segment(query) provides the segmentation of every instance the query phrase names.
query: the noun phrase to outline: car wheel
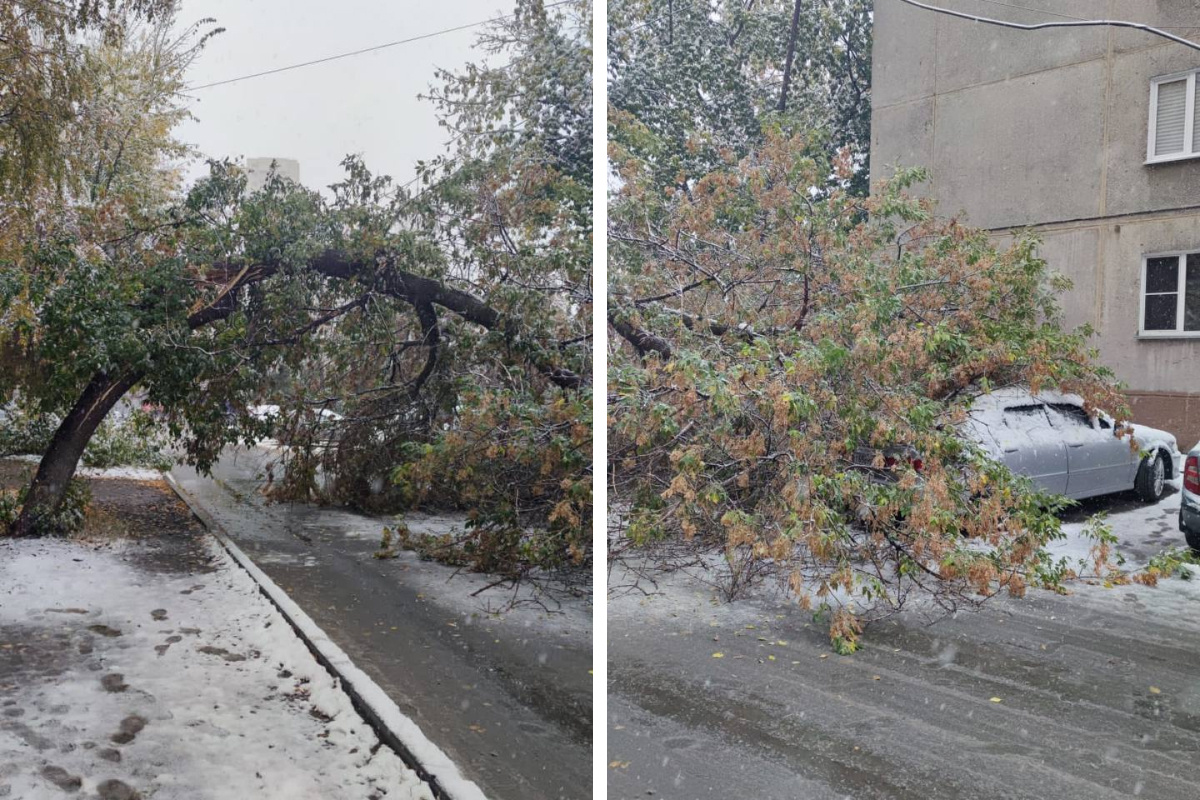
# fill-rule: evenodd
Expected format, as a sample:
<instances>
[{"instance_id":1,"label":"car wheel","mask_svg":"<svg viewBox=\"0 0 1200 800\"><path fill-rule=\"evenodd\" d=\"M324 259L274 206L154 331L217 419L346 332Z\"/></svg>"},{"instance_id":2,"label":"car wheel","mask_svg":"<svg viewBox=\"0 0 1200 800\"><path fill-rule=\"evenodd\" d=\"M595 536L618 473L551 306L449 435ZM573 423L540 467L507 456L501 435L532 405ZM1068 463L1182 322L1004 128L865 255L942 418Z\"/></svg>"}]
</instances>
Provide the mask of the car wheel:
<instances>
[{"instance_id":1,"label":"car wheel","mask_svg":"<svg viewBox=\"0 0 1200 800\"><path fill-rule=\"evenodd\" d=\"M1161 499L1165 491L1166 475L1166 466L1162 456L1157 453L1142 460L1135 481L1135 490L1142 501L1147 503L1156 502Z\"/></svg>"},{"instance_id":2,"label":"car wheel","mask_svg":"<svg viewBox=\"0 0 1200 800\"><path fill-rule=\"evenodd\" d=\"M1184 532L1185 538L1189 547L1196 551L1200 552L1200 531L1185 529Z\"/></svg>"}]
</instances>

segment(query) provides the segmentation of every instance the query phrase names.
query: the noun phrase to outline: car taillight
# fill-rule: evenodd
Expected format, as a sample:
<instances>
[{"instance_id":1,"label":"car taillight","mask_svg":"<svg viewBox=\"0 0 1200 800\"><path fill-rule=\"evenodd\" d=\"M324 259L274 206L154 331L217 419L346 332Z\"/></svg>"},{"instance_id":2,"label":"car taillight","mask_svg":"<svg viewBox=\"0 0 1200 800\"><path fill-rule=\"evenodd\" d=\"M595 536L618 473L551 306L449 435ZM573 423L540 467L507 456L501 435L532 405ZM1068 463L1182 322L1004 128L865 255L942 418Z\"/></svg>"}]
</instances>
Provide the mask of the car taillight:
<instances>
[{"instance_id":1,"label":"car taillight","mask_svg":"<svg viewBox=\"0 0 1200 800\"><path fill-rule=\"evenodd\" d=\"M1200 458L1194 455L1189 455L1185 462L1183 481L1184 489L1192 493L1200 494Z\"/></svg>"},{"instance_id":2,"label":"car taillight","mask_svg":"<svg viewBox=\"0 0 1200 800\"><path fill-rule=\"evenodd\" d=\"M923 465L923 461L918 457L905 458L907 462L917 473L921 472ZM897 465L898 461L896 457L892 456L885 456L884 463L885 468L891 469Z\"/></svg>"}]
</instances>

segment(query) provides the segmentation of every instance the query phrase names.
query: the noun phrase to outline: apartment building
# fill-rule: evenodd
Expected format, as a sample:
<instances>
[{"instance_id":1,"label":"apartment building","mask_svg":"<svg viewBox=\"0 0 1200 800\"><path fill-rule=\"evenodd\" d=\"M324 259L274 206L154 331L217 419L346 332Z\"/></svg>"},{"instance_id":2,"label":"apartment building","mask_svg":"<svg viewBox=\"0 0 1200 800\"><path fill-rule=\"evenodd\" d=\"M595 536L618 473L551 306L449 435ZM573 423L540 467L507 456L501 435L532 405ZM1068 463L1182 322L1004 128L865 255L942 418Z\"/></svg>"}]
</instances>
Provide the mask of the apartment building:
<instances>
[{"instance_id":1,"label":"apartment building","mask_svg":"<svg viewBox=\"0 0 1200 800\"><path fill-rule=\"evenodd\" d=\"M889 176L897 166L925 166L931 175L921 190L934 199L939 215L958 215L1001 238L1026 228L1042 239L1041 255L1075 284L1061 299L1068 325L1092 324L1101 358L1127 385L1135 419L1174 432L1185 449L1200 439L1200 74L1200 51L1133 28L1099 27L1019 31L922 10L895 0L876 0L873 61L872 181ZM1118 19L1145 23L1200 42L1200 0L925 0L932 5L1022 23L1077 19Z\"/></svg>"}]
</instances>

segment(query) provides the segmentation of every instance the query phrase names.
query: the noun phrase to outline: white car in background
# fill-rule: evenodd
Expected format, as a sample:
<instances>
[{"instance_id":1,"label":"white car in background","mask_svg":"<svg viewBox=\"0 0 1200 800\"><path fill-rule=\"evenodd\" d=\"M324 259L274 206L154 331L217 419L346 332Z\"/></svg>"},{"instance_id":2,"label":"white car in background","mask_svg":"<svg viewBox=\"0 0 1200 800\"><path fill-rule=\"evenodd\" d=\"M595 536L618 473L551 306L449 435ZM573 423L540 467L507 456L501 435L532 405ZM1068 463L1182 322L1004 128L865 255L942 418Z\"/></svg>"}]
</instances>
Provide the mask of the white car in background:
<instances>
[{"instance_id":1,"label":"white car in background","mask_svg":"<svg viewBox=\"0 0 1200 800\"><path fill-rule=\"evenodd\" d=\"M1079 499L1134 489L1143 502L1156 502L1163 496L1166 482L1180 475L1182 458L1175 437L1168 432L1132 423L1133 447L1128 436L1115 437L1115 421L1102 411L1092 419L1084 409L1082 398L1074 395L1050 392L1035 395L1021 389L1001 389L975 399L963 433L980 443L990 455L1007 465L1014 473L1029 476L1035 485L1051 493Z\"/></svg>"},{"instance_id":2,"label":"white car in background","mask_svg":"<svg viewBox=\"0 0 1200 800\"><path fill-rule=\"evenodd\" d=\"M277 421L283 418L281 407L276 404L254 405L248 408L249 415L256 419L264 421ZM344 416L327 408L321 408L313 412L305 412L314 415L319 424L334 424L343 420Z\"/></svg>"},{"instance_id":3,"label":"white car in background","mask_svg":"<svg viewBox=\"0 0 1200 800\"><path fill-rule=\"evenodd\" d=\"M1189 453L1184 462L1179 524L1189 546L1195 550L1200 550L1200 441Z\"/></svg>"}]
</instances>

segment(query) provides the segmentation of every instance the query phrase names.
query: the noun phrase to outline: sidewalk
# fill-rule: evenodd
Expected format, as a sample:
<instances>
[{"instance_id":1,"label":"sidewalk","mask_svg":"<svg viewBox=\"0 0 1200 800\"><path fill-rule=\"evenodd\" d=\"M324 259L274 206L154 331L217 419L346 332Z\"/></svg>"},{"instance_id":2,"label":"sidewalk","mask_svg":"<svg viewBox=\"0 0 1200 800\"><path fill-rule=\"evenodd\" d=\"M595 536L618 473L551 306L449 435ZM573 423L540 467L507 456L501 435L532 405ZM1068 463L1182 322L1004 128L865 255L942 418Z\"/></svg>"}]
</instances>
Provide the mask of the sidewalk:
<instances>
[{"instance_id":1,"label":"sidewalk","mask_svg":"<svg viewBox=\"0 0 1200 800\"><path fill-rule=\"evenodd\" d=\"M277 454L261 448L229 448L208 479L180 466L171 472L185 492L275 584L279 586L454 764L492 800L584 800L591 792L592 651L590 598L556 594L538 605L526 585L516 599L526 601L508 609L514 591L500 586L485 589L496 578L426 560L407 550L390 559L376 559L382 526L395 524L391 518L361 515L336 507L263 501L261 477ZM439 533L453 530L458 520L440 515L406 514L403 519L413 532Z\"/></svg>"},{"instance_id":2,"label":"sidewalk","mask_svg":"<svg viewBox=\"0 0 1200 800\"><path fill-rule=\"evenodd\" d=\"M126 480L95 481L97 495L152 502L159 531L97 541L0 540L0 798L98 797L103 800L207 798L211 800L353 798L376 800L432 798L430 791L364 723L334 679L319 665L247 575L195 524L165 485Z\"/></svg>"}]
</instances>

